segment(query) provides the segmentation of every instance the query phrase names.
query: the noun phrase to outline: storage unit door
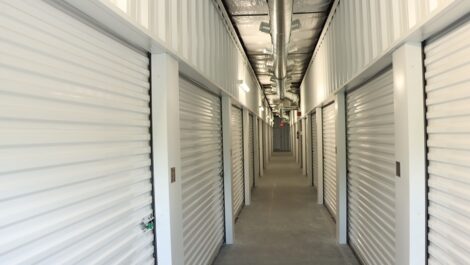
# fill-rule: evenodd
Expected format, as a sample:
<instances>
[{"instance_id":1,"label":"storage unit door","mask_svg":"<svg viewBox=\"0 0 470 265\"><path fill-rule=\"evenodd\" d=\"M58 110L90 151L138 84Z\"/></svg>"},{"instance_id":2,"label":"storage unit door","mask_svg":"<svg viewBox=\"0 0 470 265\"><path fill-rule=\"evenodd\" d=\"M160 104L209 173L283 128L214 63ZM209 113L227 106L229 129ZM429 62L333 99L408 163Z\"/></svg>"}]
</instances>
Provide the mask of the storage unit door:
<instances>
[{"instance_id":1,"label":"storage unit door","mask_svg":"<svg viewBox=\"0 0 470 265\"><path fill-rule=\"evenodd\" d=\"M437 39L425 45L425 66L427 119L428 149L428 171L429 175L428 184L428 215L429 264L470 264L470 137L470 37L470 21L465 23Z\"/></svg>"},{"instance_id":2,"label":"storage unit door","mask_svg":"<svg viewBox=\"0 0 470 265\"><path fill-rule=\"evenodd\" d=\"M298 127L299 132L298 145L298 153L299 161L300 168L302 168L303 157L303 151L302 145L303 133L305 133L301 130L303 129L302 120L299 120Z\"/></svg>"},{"instance_id":3,"label":"storage unit door","mask_svg":"<svg viewBox=\"0 0 470 265\"><path fill-rule=\"evenodd\" d=\"M75 18L43 1L1 1L0 32L0 196L0 264L154 264L154 236L152 222L143 227L142 220L153 220L150 131L149 58Z\"/></svg>"},{"instance_id":4,"label":"storage unit door","mask_svg":"<svg viewBox=\"0 0 470 265\"><path fill-rule=\"evenodd\" d=\"M322 112L323 118L323 175L324 179L323 183L324 187L324 200L326 208L329 210L334 219L336 219L336 154L335 131L335 104L333 103L323 108Z\"/></svg>"},{"instance_id":5,"label":"storage unit door","mask_svg":"<svg viewBox=\"0 0 470 265\"><path fill-rule=\"evenodd\" d=\"M263 133L262 120L260 120L262 119L258 120L258 147L257 145L258 151L259 164L260 170L260 176L261 174L261 170L264 169L263 147L262 134Z\"/></svg>"},{"instance_id":6,"label":"storage unit door","mask_svg":"<svg viewBox=\"0 0 470 265\"><path fill-rule=\"evenodd\" d=\"M318 178L318 155L317 134L316 115L314 112L311 116L311 130L312 136L311 134L312 150L312 181L313 181L312 185L317 188Z\"/></svg>"},{"instance_id":7,"label":"storage unit door","mask_svg":"<svg viewBox=\"0 0 470 265\"><path fill-rule=\"evenodd\" d=\"M360 257L364 264L395 264L395 161L393 84L392 69L376 77L361 87L347 94L347 121L348 209L348 242Z\"/></svg>"},{"instance_id":8,"label":"storage unit door","mask_svg":"<svg viewBox=\"0 0 470 265\"><path fill-rule=\"evenodd\" d=\"M255 158L254 150L255 152L254 141L254 122L253 115L250 114L249 117L249 156L250 166L250 188L254 187L255 169L254 156Z\"/></svg>"},{"instance_id":9,"label":"storage unit door","mask_svg":"<svg viewBox=\"0 0 470 265\"><path fill-rule=\"evenodd\" d=\"M180 77L180 104L181 172L182 204L184 258L185 264L210 264L219 251L224 239L223 175L221 108L221 102L220 98Z\"/></svg>"},{"instance_id":10,"label":"storage unit door","mask_svg":"<svg viewBox=\"0 0 470 265\"><path fill-rule=\"evenodd\" d=\"M242 112L239 108L232 106L232 117L231 121L232 129L232 166L233 198L233 204L234 216L237 217L242 208L244 201L244 180L243 147L243 133L242 116Z\"/></svg>"}]
</instances>

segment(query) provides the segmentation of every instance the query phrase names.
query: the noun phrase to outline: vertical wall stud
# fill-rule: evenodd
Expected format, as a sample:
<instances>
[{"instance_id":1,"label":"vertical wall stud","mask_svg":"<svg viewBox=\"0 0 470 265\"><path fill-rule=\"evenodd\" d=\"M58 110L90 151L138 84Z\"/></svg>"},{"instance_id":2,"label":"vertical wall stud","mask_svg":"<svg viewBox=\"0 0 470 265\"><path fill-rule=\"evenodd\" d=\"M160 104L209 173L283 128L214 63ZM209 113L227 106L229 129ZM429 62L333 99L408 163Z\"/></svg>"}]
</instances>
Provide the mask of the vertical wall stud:
<instances>
[{"instance_id":1,"label":"vertical wall stud","mask_svg":"<svg viewBox=\"0 0 470 265\"><path fill-rule=\"evenodd\" d=\"M156 210L155 216L156 220L157 240L157 255L159 264L183 264L183 236L182 227L181 176L179 110L179 89L178 62L168 54L155 54L151 56L152 72L152 123L158 125L153 127L152 136L153 142L154 186ZM173 184L171 181L171 168L175 167L176 173L176 180Z\"/></svg>"},{"instance_id":2,"label":"vertical wall stud","mask_svg":"<svg viewBox=\"0 0 470 265\"><path fill-rule=\"evenodd\" d=\"M232 166L232 144L231 111L232 107L231 98L225 95L222 98L222 118L223 146L224 180L224 191L225 225L225 234L226 244L234 244L234 226L233 203Z\"/></svg>"},{"instance_id":3,"label":"vertical wall stud","mask_svg":"<svg viewBox=\"0 0 470 265\"><path fill-rule=\"evenodd\" d=\"M396 241L396 264L411 264L420 265L426 263L426 178L425 133L424 92L422 61L422 51L420 43L406 43L393 53L394 110L395 114L395 160L400 163L401 176L395 178L395 183Z\"/></svg>"},{"instance_id":4,"label":"vertical wall stud","mask_svg":"<svg viewBox=\"0 0 470 265\"><path fill-rule=\"evenodd\" d=\"M336 95L335 103L336 117L336 156L337 198L337 212L336 214L337 218L336 222L337 240L339 244L347 244L347 177L346 134L346 115L345 96L344 92L341 92Z\"/></svg>"},{"instance_id":5,"label":"vertical wall stud","mask_svg":"<svg viewBox=\"0 0 470 265\"><path fill-rule=\"evenodd\" d=\"M317 139L316 138L317 144L317 163L318 167L316 172L318 177L317 184L317 200L318 204L323 204L324 200L323 199L323 192L324 188L323 181L324 177L323 176L323 128L322 111L322 107L317 107L315 115L316 115L316 119Z\"/></svg>"},{"instance_id":6,"label":"vertical wall stud","mask_svg":"<svg viewBox=\"0 0 470 265\"><path fill-rule=\"evenodd\" d=\"M243 144L244 178L244 185L245 201L245 205L250 205L251 203L251 197L250 178L250 174L251 170L250 165L250 156L251 148L249 145L250 141L249 136L250 138L250 131L249 133L250 127L249 123L250 121L249 112L247 109L243 108L242 112L243 134Z\"/></svg>"}]
</instances>

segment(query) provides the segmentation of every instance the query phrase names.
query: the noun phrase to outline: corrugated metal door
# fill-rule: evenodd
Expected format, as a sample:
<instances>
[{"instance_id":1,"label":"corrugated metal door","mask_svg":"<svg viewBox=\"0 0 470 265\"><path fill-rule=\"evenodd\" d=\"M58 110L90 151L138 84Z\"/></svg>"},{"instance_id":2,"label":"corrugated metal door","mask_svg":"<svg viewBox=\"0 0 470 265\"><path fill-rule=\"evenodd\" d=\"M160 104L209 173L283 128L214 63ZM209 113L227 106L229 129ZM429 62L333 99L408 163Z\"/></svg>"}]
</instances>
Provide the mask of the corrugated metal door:
<instances>
[{"instance_id":1,"label":"corrugated metal door","mask_svg":"<svg viewBox=\"0 0 470 265\"><path fill-rule=\"evenodd\" d=\"M185 264L210 264L222 245L224 238L223 181L222 135L221 114L221 98L214 95L184 79L180 78L180 125L181 131L182 195L183 229L184 258Z\"/></svg>"},{"instance_id":2,"label":"corrugated metal door","mask_svg":"<svg viewBox=\"0 0 470 265\"><path fill-rule=\"evenodd\" d=\"M253 188L254 186L255 170L255 166L254 159L255 155L254 150L255 152L254 142L255 144L254 137L254 121L253 116L251 113L249 116L249 144L250 152L249 150L250 172L250 187Z\"/></svg>"},{"instance_id":3,"label":"corrugated metal door","mask_svg":"<svg viewBox=\"0 0 470 265\"><path fill-rule=\"evenodd\" d=\"M317 122L315 113L314 113L312 114L311 115L311 130L312 134L311 138L312 146L312 181L313 181L312 185L316 187L317 187L318 179L318 175L317 177L318 171L318 152L317 147L318 149L317 140L317 126L316 122Z\"/></svg>"},{"instance_id":4,"label":"corrugated metal door","mask_svg":"<svg viewBox=\"0 0 470 265\"><path fill-rule=\"evenodd\" d=\"M429 176L428 183L429 192L428 215L429 264L470 264L470 140L470 37L470 25L468 21L425 46L425 64L427 120Z\"/></svg>"},{"instance_id":5,"label":"corrugated metal door","mask_svg":"<svg viewBox=\"0 0 470 265\"><path fill-rule=\"evenodd\" d=\"M324 179L323 183L324 187L324 200L326 208L329 210L334 219L336 219L336 199L337 201L336 192L336 151L335 128L335 118L336 114L335 107L335 103L323 107L322 111L323 119L323 173Z\"/></svg>"},{"instance_id":6,"label":"corrugated metal door","mask_svg":"<svg viewBox=\"0 0 470 265\"><path fill-rule=\"evenodd\" d=\"M0 264L154 264L154 235L152 225L142 226L143 219L153 216L150 131L149 58L43 1L1 1L0 37L0 168Z\"/></svg>"},{"instance_id":7,"label":"corrugated metal door","mask_svg":"<svg viewBox=\"0 0 470 265\"><path fill-rule=\"evenodd\" d=\"M243 206L244 202L244 180L243 147L243 133L242 112L239 108L232 106L232 117L231 121L232 129L232 168L233 176L232 174L233 188L233 201L234 217L238 216Z\"/></svg>"},{"instance_id":8,"label":"corrugated metal door","mask_svg":"<svg viewBox=\"0 0 470 265\"><path fill-rule=\"evenodd\" d=\"M260 177L261 175L262 169L264 169L264 164L263 149L264 145L262 136L263 134L263 124L261 119L259 120L258 121L258 144L257 148L258 148L260 172Z\"/></svg>"},{"instance_id":9,"label":"corrugated metal door","mask_svg":"<svg viewBox=\"0 0 470 265\"><path fill-rule=\"evenodd\" d=\"M348 166L348 231L349 243L365 264L395 264L395 158L393 84L392 70L390 69L376 77L361 87L347 94L347 132Z\"/></svg>"},{"instance_id":10,"label":"corrugated metal door","mask_svg":"<svg viewBox=\"0 0 470 265\"><path fill-rule=\"evenodd\" d=\"M300 168L303 168L303 158L304 154L303 149L303 140L304 136L303 127L304 127L303 125L304 121L303 120L299 120L299 160Z\"/></svg>"}]
</instances>

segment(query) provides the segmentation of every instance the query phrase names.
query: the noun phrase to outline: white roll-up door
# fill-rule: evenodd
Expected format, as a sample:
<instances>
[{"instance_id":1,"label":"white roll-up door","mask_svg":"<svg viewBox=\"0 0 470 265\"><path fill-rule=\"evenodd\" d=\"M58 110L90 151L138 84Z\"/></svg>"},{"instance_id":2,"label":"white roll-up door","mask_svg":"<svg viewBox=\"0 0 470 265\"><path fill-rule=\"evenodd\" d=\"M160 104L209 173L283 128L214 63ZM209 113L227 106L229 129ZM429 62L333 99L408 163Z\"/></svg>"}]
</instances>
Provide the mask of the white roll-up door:
<instances>
[{"instance_id":1,"label":"white roll-up door","mask_svg":"<svg viewBox=\"0 0 470 265\"><path fill-rule=\"evenodd\" d=\"M326 106L322 109L323 121L323 173L324 179L323 183L324 187L324 200L326 208L329 210L334 219L336 219L336 199L337 201L336 192L336 156L335 123L335 115L336 117L335 104L333 103Z\"/></svg>"},{"instance_id":2,"label":"white roll-up door","mask_svg":"<svg viewBox=\"0 0 470 265\"><path fill-rule=\"evenodd\" d=\"M299 139L298 143L299 159L300 168L304 167L303 166L302 164L303 160L303 145L302 147L303 141L303 133L304 135L303 128L303 120L299 120Z\"/></svg>"},{"instance_id":3,"label":"white roll-up door","mask_svg":"<svg viewBox=\"0 0 470 265\"><path fill-rule=\"evenodd\" d=\"M224 240L223 177L222 136L221 113L221 98L207 91L180 77L180 112L181 144L182 183L183 239L185 264L200 265L210 264L222 245Z\"/></svg>"},{"instance_id":4,"label":"white roll-up door","mask_svg":"<svg viewBox=\"0 0 470 265\"><path fill-rule=\"evenodd\" d=\"M258 146L257 144L258 152L258 157L260 172L260 177L262 172L264 168L263 146L264 147L263 139L262 134L263 136L263 127L262 120L260 119L257 124L258 124Z\"/></svg>"},{"instance_id":5,"label":"white roll-up door","mask_svg":"<svg viewBox=\"0 0 470 265\"><path fill-rule=\"evenodd\" d=\"M255 152L254 139L254 121L253 116L251 113L249 116L249 147L250 175L250 188L254 187L255 170L255 166L254 159L255 155L254 150Z\"/></svg>"},{"instance_id":6,"label":"white roll-up door","mask_svg":"<svg viewBox=\"0 0 470 265\"><path fill-rule=\"evenodd\" d=\"M365 264L395 264L395 159L393 84L392 69L389 69L357 89L347 94L347 127L348 173L348 242Z\"/></svg>"},{"instance_id":7,"label":"white roll-up door","mask_svg":"<svg viewBox=\"0 0 470 265\"><path fill-rule=\"evenodd\" d=\"M465 23L433 41L425 45L425 66L427 119L428 149L428 171L429 175L428 184L428 216L429 264L470 264L470 140L470 37L470 23L468 19Z\"/></svg>"},{"instance_id":8,"label":"white roll-up door","mask_svg":"<svg viewBox=\"0 0 470 265\"><path fill-rule=\"evenodd\" d=\"M232 117L231 121L232 129L232 171L233 193L233 208L235 218L239 214L243 206L244 202L244 184L243 143L243 133L242 114L242 110L236 107L232 106Z\"/></svg>"},{"instance_id":9,"label":"white roll-up door","mask_svg":"<svg viewBox=\"0 0 470 265\"><path fill-rule=\"evenodd\" d=\"M154 236L152 223L142 223L145 218L153 219L150 133L149 58L66 13L40 0L0 1L0 4L0 105L0 264L154 264Z\"/></svg>"},{"instance_id":10,"label":"white roll-up door","mask_svg":"<svg viewBox=\"0 0 470 265\"><path fill-rule=\"evenodd\" d=\"M312 185L317 188L318 178L318 157L317 130L317 126L316 113L312 113L314 114L311 114L311 130L312 136L311 134L312 150Z\"/></svg>"}]
</instances>

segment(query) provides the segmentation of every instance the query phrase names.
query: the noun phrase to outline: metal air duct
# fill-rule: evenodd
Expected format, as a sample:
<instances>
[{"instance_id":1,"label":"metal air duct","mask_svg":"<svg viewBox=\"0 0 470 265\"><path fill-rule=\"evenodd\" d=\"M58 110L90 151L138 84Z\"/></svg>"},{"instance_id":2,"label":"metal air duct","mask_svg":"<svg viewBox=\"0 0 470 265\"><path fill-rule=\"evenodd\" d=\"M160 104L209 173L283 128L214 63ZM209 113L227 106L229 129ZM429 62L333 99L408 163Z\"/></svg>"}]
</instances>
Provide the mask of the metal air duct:
<instances>
[{"instance_id":1,"label":"metal air duct","mask_svg":"<svg viewBox=\"0 0 470 265\"><path fill-rule=\"evenodd\" d=\"M292 19L292 9L293 5L292 0L268 0L269 13L270 17L270 31L273 47L274 69L274 76L280 99L284 99L285 81L287 74L287 64L288 46L290 39Z\"/></svg>"}]
</instances>

